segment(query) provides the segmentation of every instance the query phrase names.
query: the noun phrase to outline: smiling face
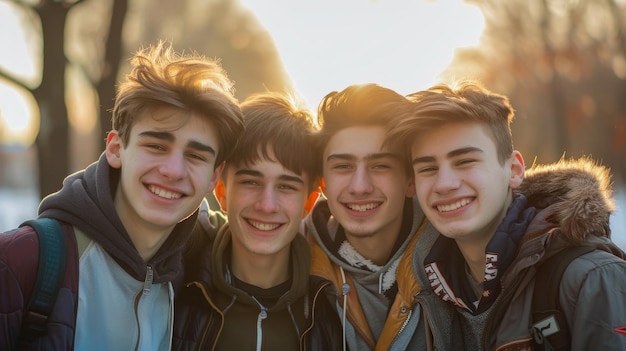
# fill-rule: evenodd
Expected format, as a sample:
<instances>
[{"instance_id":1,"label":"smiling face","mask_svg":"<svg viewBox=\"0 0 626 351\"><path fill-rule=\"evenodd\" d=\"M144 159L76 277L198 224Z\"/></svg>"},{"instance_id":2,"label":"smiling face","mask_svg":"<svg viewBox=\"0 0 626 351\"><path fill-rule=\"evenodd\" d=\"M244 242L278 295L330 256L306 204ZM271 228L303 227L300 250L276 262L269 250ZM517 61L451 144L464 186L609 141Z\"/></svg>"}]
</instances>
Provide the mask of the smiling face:
<instances>
[{"instance_id":1,"label":"smiling face","mask_svg":"<svg viewBox=\"0 0 626 351\"><path fill-rule=\"evenodd\" d=\"M129 143L125 145L115 130L108 134L106 149L106 156L112 168L121 168L121 173L114 199L114 205L121 220L128 232L149 232L153 231L169 233L178 222L187 217L197 208L205 195L212 191L221 173L222 165L215 170L215 162L219 140L212 124L206 119L175 108L163 108L143 111L130 131Z\"/></svg>"},{"instance_id":2,"label":"smiling face","mask_svg":"<svg viewBox=\"0 0 626 351\"><path fill-rule=\"evenodd\" d=\"M330 138L323 152L323 176L325 184L325 193L330 211L344 229L348 240L369 237L380 237L390 241L392 246L401 228L405 198L413 194L412 182L396 155L386 150L381 150L385 134L384 126L356 126L342 129Z\"/></svg>"},{"instance_id":3,"label":"smiling face","mask_svg":"<svg viewBox=\"0 0 626 351\"><path fill-rule=\"evenodd\" d=\"M304 208L309 192L308 186L309 180L307 174L297 174L283 167L281 163L263 158L251 165L237 165L231 164L226 168L224 177L225 197L220 199L221 207L226 210L232 235L234 256L251 258L272 255L276 258L283 258L288 261L290 243L298 233L300 222L304 214ZM270 158L275 158L270 152Z\"/></svg>"},{"instance_id":4,"label":"smiling face","mask_svg":"<svg viewBox=\"0 0 626 351\"><path fill-rule=\"evenodd\" d=\"M468 241L486 243L490 240L505 214L512 199L512 190L520 185L524 174L523 160L518 152L514 152L502 165L498 160L495 144L487 126L477 123L453 123L422 133L414 139L411 149L411 156L415 178L415 187L420 204L427 217L442 234L459 242Z\"/></svg>"}]
</instances>

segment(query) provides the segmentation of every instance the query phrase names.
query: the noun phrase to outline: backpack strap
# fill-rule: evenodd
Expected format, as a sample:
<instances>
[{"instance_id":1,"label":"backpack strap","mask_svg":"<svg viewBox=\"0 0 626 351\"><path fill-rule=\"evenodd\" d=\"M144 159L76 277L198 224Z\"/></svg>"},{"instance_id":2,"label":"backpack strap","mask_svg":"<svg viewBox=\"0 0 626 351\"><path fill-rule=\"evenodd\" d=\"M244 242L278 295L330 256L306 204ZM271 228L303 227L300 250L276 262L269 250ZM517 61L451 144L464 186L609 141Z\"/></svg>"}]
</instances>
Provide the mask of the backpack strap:
<instances>
[{"instance_id":1,"label":"backpack strap","mask_svg":"<svg viewBox=\"0 0 626 351\"><path fill-rule=\"evenodd\" d=\"M20 338L20 343L27 343L45 333L47 320L53 309L65 271L67 252L65 235L59 222L50 218L39 218L24 222L20 227L26 225L31 226L37 232L39 244L39 254L38 267L34 286L24 315Z\"/></svg>"},{"instance_id":2,"label":"backpack strap","mask_svg":"<svg viewBox=\"0 0 626 351\"><path fill-rule=\"evenodd\" d=\"M535 350L569 350L571 338L567 321L560 307L559 298L559 291L561 279L565 270L574 259L595 249L590 246L578 246L566 248L549 258L538 266L535 278L535 286L533 294L532 309L532 324L530 332L535 342Z\"/></svg>"}]
</instances>

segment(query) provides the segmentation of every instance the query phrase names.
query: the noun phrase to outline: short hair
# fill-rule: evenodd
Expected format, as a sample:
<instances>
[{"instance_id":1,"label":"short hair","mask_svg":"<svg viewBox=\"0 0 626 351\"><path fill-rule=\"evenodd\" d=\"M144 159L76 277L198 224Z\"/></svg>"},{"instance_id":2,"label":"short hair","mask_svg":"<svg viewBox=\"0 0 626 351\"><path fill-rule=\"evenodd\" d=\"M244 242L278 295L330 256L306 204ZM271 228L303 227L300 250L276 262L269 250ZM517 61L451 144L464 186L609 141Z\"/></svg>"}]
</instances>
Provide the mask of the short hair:
<instances>
[{"instance_id":1,"label":"short hair","mask_svg":"<svg viewBox=\"0 0 626 351\"><path fill-rule=\"evenodd\" d=\"M499 162L503 164L511 155L513 151L512 135L510 125L514 117L514 111L507 97L490 91L483 86L480 82L472 80L459 80L452 84L438 84L431 87L426 90L407 95L408 99L413 102L414 107L412 112L397 117L391 124L387 134L386 143L393 145L402 145L410 150L412 140L438 127L453 123L481 123L488 126L495 144Z\"/></svg>"},{"instance_id":2,"label":"short hair","mask_svg":"<svg viewBox=\"0 0 626 351\"><path fill-rule=\"evenodd\" d=\"M318 163L323 164L323 151L333 135L345 128L357 126L380 126L387 127L396 115L403 114L410 104L404 96L390 89L373 83L351 85L339 92L334 91L326 95L319 104L318 111L318 123L321 128L316 139L317 154L319 158ZM395 153L403 153L405 148L396 148ZM408 154L400 154L401 159L408 158ZM411 169L407 164L406 171L410 173Z\"/></svg>"},{"instance_id":3,"label":"short hair","mask_svg":"<svg viewBox=\"0 0 626 351\"><path fill-rule=\"evenodd\" d=\"M240 106L244 115L245 125L245 130L233 156L227 164L240 165L250 165L262 159L280 162L287 169L298 174L306 173L309 179L308 190L313 190L321 174L321 166L317 161L313 146L315 134L318 130L311 111L305 107L304 102L294 93L265 92L252 95L245 100Z\"/></svg>"},{"instance_id":4,"label":"short hair","mask_svg":"<svg viewBox=\"0 0 626 351\"><path fill-rule=\"evenodd\" d=\"M156 45L141 49L131 58L132 70L118 87L117 95L112 112L112 128L116 130L126 145L129 141L130 131L139 115L146 110L167 107L173 107L189 112L189 119L193 113L209 120L212 124L219 139L215 165L217 166L231 155L239 137L243 131L243 116L234 95L233 83L218 62L195 53L188 54L176 53L169 42L159 41Z\"/></svg>"}]
</instances>

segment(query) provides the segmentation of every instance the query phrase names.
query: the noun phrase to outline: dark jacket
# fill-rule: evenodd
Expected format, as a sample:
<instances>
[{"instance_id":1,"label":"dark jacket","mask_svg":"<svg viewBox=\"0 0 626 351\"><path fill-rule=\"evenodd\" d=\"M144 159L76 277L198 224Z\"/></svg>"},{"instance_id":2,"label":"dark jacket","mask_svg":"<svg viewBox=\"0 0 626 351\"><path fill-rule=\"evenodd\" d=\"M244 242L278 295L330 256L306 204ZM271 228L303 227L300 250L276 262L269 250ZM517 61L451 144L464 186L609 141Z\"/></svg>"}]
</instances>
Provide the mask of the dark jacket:
<instances>
[{"instance_id":1,"label":"dark jacket","mask_svg":"<svg viewBox=\"0 0 626 351\"><path fill-rule=\"evenodd\" d=\"M421 297L422 285L416 278L412 264L414 259L413 254L420 245L421 233L428 224L415 198L406 199L403 211L403 223L393 256L379 272L373 272L365 268L356 267L346 262L338 252L338 246L346 239L342 228L332 216L325 199L319 200L304 222L307 236L312 250L312 274L316 275L333 282L333 294L328 296L336 307L336 313L344 319L344 330L346 337L346 343L350 349L363 350L430 350L440 348L447 349L451 344L450 328L431 329L426 325L432 311L440 312L442 308L449 311L449 306L444 305L436 298L428 300ZM367 304L368 299L362 296L385 296L389 303L376 317L374 308ZM385 292L380 286L386 276L393 276L394 285ZM379 335L373 335L373 318L378 318L382 327Z\"/></svg>"},{"instance_id":2,"label":"dark jacket","mask_svg":"<svg viewBox=\"0 0 626 351\"><path fill-rule=\"evenodd\" d=\"M30 350L74 350L80 271L76 235L76 231L82 232L92 244L90 248L101 248L125 274L143 285L148 265L152 268L153 278L152 283L157 286L163 283L172 284L180 280L182 273L182 250L196 221L197 212L178 224L166 241L149 262L144 262L137 252L113 205L114 185L118 184L119 170L111 169L103 153L98 161L83 170L67 177L60 191L46 197L40 204L39 217L55 218L63 223L68 245L66 273L53 311L47 323L48 333L31 343ZM39 254L37 236L30 227L23 227L17 230L0 235L0 350L15 350L25 308L30 297L36 273ZM88 248L80 265L90 260ZM141 319L152 318L142 314Z\"/></svg>"},{"instance_id":3,"label":"dark jacket","mask_svg":"<svg viewBox=\"0 0 626 351\"><path fill-rule=\"evenodd\" d=\"M31 296L37 270L39 251L37 235L31 227L26 226L0 235L0 350L72 350L74 341L75 321L78 296L78 258L76 241L72 227L68 225L62 225L66 239L68 256L66 270L52 314L49 316L47 326L48 332L45 336L32 342L30 347L18 348L17 343L23 321L25 305Z\"/></svg>"},{"instance_id":4,"label":"dark jacket","mask_svg":"<svg viewBox=\"0 0 626 351\"><path fill-rule=\"evenodd\" d=\"M587 159L574 161L564 161L545 167L537 167L528 171L524 181L499 228L487 246L486 254L491 257L493 278L483 283L483 292L477 306L472 305L459 274L463 275L464 267L456 266L460 253L454 242L440 235L434 243L425 262L425 269L431 280L432 289L444 300L456 305L464 325L466 350L529 350L533 348L533 340L530 334L535 272L545 260L572 245L588 245L596 249L573 260L564 273L559 290L559 301L566 318L571 335L571 350L626 350L626 339L623 330L626 325L626 264L624 253L610 241L609 216L613 208L607 171Z\"/></svg>"},{"instance_id":5,"label":"dark jacket","mask_svg":"<svg viewBox=\"0 0 626 351\"><path fill-rule=\"evenodd\" d=\"M173 350L214 350L218 343L223 346L232 345L236 341L231 338L220 340L224 331L224 318L230 318L229 323L234 323L241 327L240 337L255 343L259 334L264 342L262 349L275 349L280 346L264 343L273 341L280 345L280 340L290 334L300 339L299 350L341 350L341 325L333 307L329 305L324 295L331 283L309 276L310 260L309 249L305 239L299 233L292 242L291 247L292 284L287 293L279 298L275 305L264 311L255 300L243 291L231 285L230 274L227 266L231 245L231 237L229 226L222 223L217 226L222 226L214 240L199 226L190 251L186 258L188 283L176 297ZM263 328L265 323L277 323L285 326L280 328ZM265 316L258 329L258 319L261 314Z\"/></svg>"}]
</instances>

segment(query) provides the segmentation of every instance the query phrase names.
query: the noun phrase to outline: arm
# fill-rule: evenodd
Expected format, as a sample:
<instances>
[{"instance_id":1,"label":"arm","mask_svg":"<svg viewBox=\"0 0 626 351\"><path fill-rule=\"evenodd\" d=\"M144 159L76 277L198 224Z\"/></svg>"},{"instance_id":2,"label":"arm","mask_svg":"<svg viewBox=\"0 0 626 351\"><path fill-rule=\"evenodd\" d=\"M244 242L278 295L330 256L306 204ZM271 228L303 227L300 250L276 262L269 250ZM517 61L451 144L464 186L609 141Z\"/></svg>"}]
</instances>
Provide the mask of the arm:
<instances>
[{"instance_id":1,"label":"arm","mask_svg":"<svg viewBox=\"0 0 626 351\"><path fill-rule=\"evenodd\" d=\"M17 342L21 328L25 302L30 298L38 263L38 243L35 232L28 226L16 231L0 234L0 342L0 350L15 350Z\"/></svg>"},{"instance_id":2,"label":"arm","mask_svg":"<svg viewBox=\"0 0 626 351\"><path fill-rule=\"evenodd\" d=\"M567 269L561 282L560 293L560 299L563 310L570 326L571 342L572 350L626 350L626 335L617 332L615 328L626 327L626 262L608 253L596 250L573 261Z\"/></svg>"}]
</instances>

